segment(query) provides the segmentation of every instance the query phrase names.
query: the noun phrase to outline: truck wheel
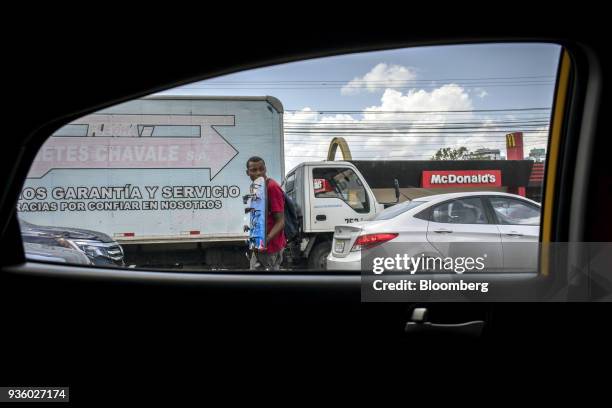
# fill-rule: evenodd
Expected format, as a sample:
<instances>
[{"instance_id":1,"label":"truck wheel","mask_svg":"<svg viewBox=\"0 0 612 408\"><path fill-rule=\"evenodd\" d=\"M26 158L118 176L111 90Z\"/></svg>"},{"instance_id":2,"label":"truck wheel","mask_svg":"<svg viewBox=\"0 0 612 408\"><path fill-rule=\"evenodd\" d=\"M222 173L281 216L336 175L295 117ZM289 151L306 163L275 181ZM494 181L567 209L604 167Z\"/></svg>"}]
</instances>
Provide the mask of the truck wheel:
<instances>
[{"instance_id":1,"label":"truck wheel","mask_svg":"<svg viewBox=\"0 0 612 408\"><path fill-rule=\"evenodd\" d=\"M321 269L325 270L326 268L327 257L331 250L331 242L328 241L317 244L310 253L308 265L309 269Z\"/></svg>"}]
</instances>

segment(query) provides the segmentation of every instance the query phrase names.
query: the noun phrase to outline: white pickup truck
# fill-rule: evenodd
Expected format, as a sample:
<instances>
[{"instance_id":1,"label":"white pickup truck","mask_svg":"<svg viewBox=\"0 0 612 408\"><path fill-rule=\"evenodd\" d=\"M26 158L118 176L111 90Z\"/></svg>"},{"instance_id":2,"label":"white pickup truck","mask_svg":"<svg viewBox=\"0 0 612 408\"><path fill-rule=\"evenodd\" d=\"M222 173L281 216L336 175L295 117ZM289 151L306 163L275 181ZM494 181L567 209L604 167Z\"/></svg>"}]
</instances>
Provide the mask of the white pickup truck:
<instances>
[{"instance_id":1,"label":"white pickup truck","mask_svg":"<svg viewBox=\"0 0 612 408\"><path fill-rule=\"evenodd\" d=\"M333 235L335 226L349 224L366 220L385 208L385 204L379 203L363 176L352 163L344 161L303 162L289 172L283 184L284 189L297 205L301 212L301 220L302 236L297 245L290 245L289 255L294 259L307 259L309 268L325 269L326 259L331 250ZM396 185L396 200L399 199L399 190Z\"/></svg>"}]
</instances>

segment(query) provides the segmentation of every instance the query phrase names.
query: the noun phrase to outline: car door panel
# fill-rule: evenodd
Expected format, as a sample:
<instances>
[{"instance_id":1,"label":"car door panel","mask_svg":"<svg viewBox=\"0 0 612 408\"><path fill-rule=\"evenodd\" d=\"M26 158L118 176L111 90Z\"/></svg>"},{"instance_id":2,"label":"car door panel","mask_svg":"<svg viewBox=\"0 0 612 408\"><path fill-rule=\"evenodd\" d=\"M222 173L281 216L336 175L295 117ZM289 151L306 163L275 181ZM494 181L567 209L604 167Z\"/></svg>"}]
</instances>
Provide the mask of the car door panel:
<instances>
[{"instance_id":1,"label":"car door panel","mask_svg":"<svg viewBox=\"0 0 612 408\"><path fill-rule=\"evenodd\" d=\"M456 209L457 205L450 202L436 206L441 209L439 215L434 208L428 226L427 239L443 256L452 258L463 257L484 258L485 272L495 272L503 270L503 256L499 229L494 224L482 223L487 221L483 219L481 214L478 220L471 216L466 216L462 211ZM471 223L460 223L456 221L468 221ZM453 219L453 217L465 217L462 219ZM439 220L449 222L435 222ZM484 213L484 206L482 212Z\"/></svg>"},{"instance_id":2,"label":"car door panel","mask_svg":"<svg viewBox=\"0 0 612 408\"><path fill-rule=\"evenodd\" d=\"M539 235L539 226L507 225L498 225L502 246L504 270L518 272L537 272L539 245L538 241Z\"/></svg>"},{"instance_id":3,"label":"car door panel","mask_svg":"<svg viewBox=\"0 0 612 408\"><path fill-rule=\"evenodd\" d=\"M511 272L536 272L538 267L539 239L539 210L536 206L526 202L522 202L517 199L506 197L489 197L485 199L490 205L498 227L502 244L504 270Z\"/></svg>"}]
</instances>

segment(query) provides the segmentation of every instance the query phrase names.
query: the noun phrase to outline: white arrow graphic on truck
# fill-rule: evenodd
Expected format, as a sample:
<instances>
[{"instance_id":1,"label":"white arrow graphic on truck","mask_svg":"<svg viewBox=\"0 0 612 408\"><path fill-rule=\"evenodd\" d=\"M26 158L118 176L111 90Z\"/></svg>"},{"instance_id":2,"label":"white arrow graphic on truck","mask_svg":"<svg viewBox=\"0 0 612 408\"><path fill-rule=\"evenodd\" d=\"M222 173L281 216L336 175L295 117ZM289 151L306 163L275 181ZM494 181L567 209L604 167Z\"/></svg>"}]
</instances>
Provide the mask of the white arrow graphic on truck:
<instances>
[{"instance_id":1,"label":"white arrow graphic on truck","mask_svg":"<svg viewBox=\"0 0 612 408\"><path fill-rule=\"evenodd\" d=\"M235 126L235 119L233 115L216 116L208 115L163 115L105 114L94 114L82 118L61 129L48 139L38 153L27 178L41 178L53 169L102 169L160 169L195 168L210 169L210 181L239 153L213 126ZM156 129L170 131L181 134L168 137L156 136Z\"/></svg>"}]
</instances>

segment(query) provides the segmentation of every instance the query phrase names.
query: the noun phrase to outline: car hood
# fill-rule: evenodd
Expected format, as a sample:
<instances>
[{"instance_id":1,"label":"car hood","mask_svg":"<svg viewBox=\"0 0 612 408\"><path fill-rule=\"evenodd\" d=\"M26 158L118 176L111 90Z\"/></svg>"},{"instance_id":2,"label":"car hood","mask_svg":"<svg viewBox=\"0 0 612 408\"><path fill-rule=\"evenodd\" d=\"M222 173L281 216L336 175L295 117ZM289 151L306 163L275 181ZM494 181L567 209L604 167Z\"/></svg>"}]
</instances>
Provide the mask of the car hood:
<instances>
[{"instance_id":1,"label":"car hood","mask_svg":"<svg viewBox=\"0 0 612 408\"><path fill-rule=\"evenodd\" d=\"M69 239L96 240L106 243L115 241L111 237L106 234L96 231L70 227L58 227L46 226L22 225L22 234L33 233L41 233L53 235L64 238Z\"/></svg>"},{"instance_id":2,"label":"car hood","mask_svg":"<svg viewBox=\"0 0 612 408\"><path fill-rule=\"evenodd\" d=\"M75 264L83 264L87 265L91 264L88 257L83 252L68 248L32 243L24 242L24 248L27 259L58 262L63 262Z\"/></svg>"}]
</instances>

